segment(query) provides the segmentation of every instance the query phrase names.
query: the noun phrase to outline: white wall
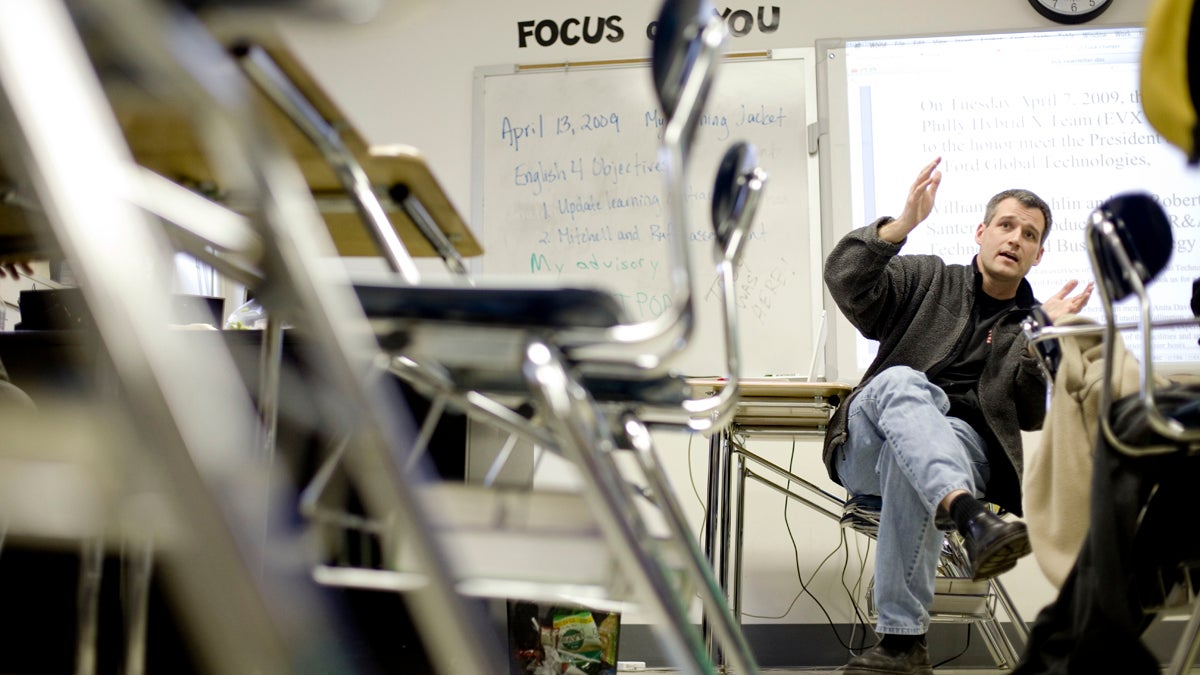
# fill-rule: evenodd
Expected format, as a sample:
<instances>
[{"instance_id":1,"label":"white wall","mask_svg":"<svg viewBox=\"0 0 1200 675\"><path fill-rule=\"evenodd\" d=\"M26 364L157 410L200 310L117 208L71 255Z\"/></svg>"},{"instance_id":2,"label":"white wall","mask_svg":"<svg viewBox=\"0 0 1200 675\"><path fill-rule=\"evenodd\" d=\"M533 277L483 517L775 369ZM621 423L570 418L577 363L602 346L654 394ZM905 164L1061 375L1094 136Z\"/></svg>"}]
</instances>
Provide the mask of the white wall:
<instances>
[{"instance_id":1,"label":"white wall","mask_svg":"<svg viewBox=\"0 0 1200 675\"><path fill-rule=\"evenodd\" d=\"M282 27L285 40L371 144L405 143L423 150L454 201L465 214L470 204L472 77L475 66L515 63L538 63L648 56L649 44L641 30L656 17L657 3L644 0L614 0L587 2L580 0L517 0L505 3L476 0L394 0L377 20L362 26L293 22ZM730 40L730 51L813 46L816 38L888 36L1010 29L1054 28L1024 0L957 2L947 0L794 0L790 2L717 4L718 10L781 7L780 29L769 35L755 33ZM622 42L520 49L517 45L517 21L526 20L580 18L621 15L625 36ZM1128 25L1142 22L1149 0L1128 0L1116 3L1095 22L1107 25Z\"/></svg>"},{"instance_id":2,"label":"white wall","mask_svg":"<svg viewBox=\"0 0 1200 675\"><path fill-rule=\"evenodd\" d=\"M643 29L657 11L657 3L640 0L519 0L511 2L406 0L393 2L376 21L360 26L294 21L281 26L285 40L371 144L403 143L421 148L460 211L469 214L471 202L472 80L475 67L509 63L538 63L648 56L649 43ZM945 0L794 0L790 2L717 4L718 10L780 9L779 29L771 34L755 33L731 39L730 51L813 46L817 38L844 38L1054 28L1023 0L978 0L970 3ZM780 496L753 489L746 519L747 565L744 611L791 623L824 623L826 618L810 599L802 598L787 610L799 586ZM626 36L618 43L517 47L517 22L525 20L581 18L619 16ZM698 528L702 509L692 485L702 494L707 452L705 439L674 437L660 437L676 489ZM833 522L794 505L788 510L792 533L800 550L799 567L806 579L839 543L840 532ZM1028 558L1004 579L1027 620L1053 597L1053 590ZM841 584L841 557L827 563L809 587L838 623L852 620ZM1105 25L1141 24L1150 0L1121 0L1095 23ZM808 440L795 446L796 471L830 487L819 460L820 444ZM754 446L786 467L793 449L790 443L776 441ZM852 558L846 584L853 584L856 564ZM1027 439L1027 452L1036 448L1037 435Z\"/></svg>"}]
</instances>

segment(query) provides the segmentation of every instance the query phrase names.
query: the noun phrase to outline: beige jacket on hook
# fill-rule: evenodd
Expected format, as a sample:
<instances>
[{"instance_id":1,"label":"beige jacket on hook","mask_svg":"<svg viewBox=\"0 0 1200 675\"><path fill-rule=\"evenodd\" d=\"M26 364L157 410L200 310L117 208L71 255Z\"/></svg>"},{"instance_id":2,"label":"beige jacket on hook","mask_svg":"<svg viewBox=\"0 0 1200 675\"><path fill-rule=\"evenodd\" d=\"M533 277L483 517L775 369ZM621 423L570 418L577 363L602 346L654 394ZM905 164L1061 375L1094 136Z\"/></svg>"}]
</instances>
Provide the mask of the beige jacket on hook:
<instances>
[{"instance_id":1,"label":"beige jacket on hook","mask_svg":"<svg viewBox=\"0 0 1200 675\"><path fill-rule=\"evenodd\" d=\"M1093 454L1098 432L1098 411L1104 368L1101 334L1059 338L1062 354L1037 452L1026 456L1023 480L1023 507L1034 556L1043 573L1056 588L1061 588L1083 544L1089 525ZM1139 384L1139 363L1126 351L1119 334L1114 348L1113 400L1137 392ZM1056 321L1055 326L1095 324L1094 320L1068 314Z\"/></svg>"}]
</instances>

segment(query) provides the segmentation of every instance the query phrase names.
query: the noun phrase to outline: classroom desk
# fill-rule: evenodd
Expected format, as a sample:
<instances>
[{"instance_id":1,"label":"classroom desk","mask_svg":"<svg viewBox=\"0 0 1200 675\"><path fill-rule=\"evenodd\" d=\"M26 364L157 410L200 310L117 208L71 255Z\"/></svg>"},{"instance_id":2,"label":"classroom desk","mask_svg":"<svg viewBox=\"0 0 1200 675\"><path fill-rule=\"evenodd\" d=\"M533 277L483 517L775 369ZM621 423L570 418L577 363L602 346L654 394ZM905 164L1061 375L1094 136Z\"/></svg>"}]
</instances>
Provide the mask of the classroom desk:
<instances>
[{"instance_id":1,"label":"classroom desk","mask_svg":"<svg viewBox=\"0 0 1200 675\"><path fill-rule=\"evenodd\" d=\"M707 483L706 527L703 547L726 597L732 596L734 615L739 616L740 570L732 569L737 578L730 587L730 533L738 537L740 550L740 530L732 533L730 491L734 475L731 469L733 455L731 441L736 436L812 437L823 438L831 414L852 389L852 385L836 382L810 382L787 378L747 378L739 381L740 396L732 424L710 438ZM697 378L689 381L695 395L712 395L725 386L726 381L719 378ZM710 639L710 648L717 663L724 661Z\"/></svg>"},{"instance_id":2,"label":"classroom desk","mask_svg":"<svg viewBox=\"0 0 1200 675\"><path fill-rule=\"evenodd\" d=\"M414 148L406 146L371 147L313 77L285 46L270 38L262 46L294 86L330 126L364 172L387 217L411 257L433 257L439 255L434 245L391 194L392 186L403 185L420 200L429 217L461 257L481 256L482 246L443 191L424 157ZM183 105L157 100L120 81L106 84L112 107L136 163L240 212L257 205L240 203L230 195L231 180L213 160L195 129L193 111ZM258 89L251 94L263 113L266 124L288 150L307 183L340 257L380 256L379 247L364 224L330 161L314 143ZM46 236L47 227L32 185L23 174L0 168L0 259L9 254L54 259L62 255L52 237Z\"/></svg>"}]
</instances>

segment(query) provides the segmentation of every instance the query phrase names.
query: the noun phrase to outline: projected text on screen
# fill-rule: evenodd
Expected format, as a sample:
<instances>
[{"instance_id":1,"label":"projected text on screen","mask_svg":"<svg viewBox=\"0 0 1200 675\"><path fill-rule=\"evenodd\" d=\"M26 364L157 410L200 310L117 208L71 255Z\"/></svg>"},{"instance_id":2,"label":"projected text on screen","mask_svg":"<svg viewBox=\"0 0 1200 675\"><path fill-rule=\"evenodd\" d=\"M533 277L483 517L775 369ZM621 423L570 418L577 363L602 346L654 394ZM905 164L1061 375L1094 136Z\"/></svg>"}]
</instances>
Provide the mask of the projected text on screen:
<instances>
[{"instance_id":1,"label":"projected text on screen","mask_svg":"<svg viewBox=\"0 0 1200 675\"><path fill-rule=\"evenodd\" d=\"M1068 279L1092 280L1083 234L1088 213L1111 195L1132 191L1148 191L1165 207L1174 224L1175 247L1171 264L1152 285L1155 319L1188 317L1192 280L1200 275L1200 173L1187 169L1182 152L1168 144L1145 122L1137 79L1143 32L1138 29L1103 29L845 42L846 104L853 222L857 225L900 211L916 171L933 157L942 156L943 180L934 214L911 235L903 253L937 254L950 263L968 263L977 249L972 236L991 194L1019 186L1040 194L1052 207L1054 223L1042 263L1028 277L1039 299L1055 293ZM1194 328L1166 332L1155 343L1155 362L1200 362ZM873 357L874 345L859 338L857 362L864 369ZM1119 306L1120 321L1136 321L1133 304ZM1101 319L1100 301L1094 298L1085 314ZM1136 335L1125 334L1127 346L1140 349Z\"/></svg>"}]
</instances>

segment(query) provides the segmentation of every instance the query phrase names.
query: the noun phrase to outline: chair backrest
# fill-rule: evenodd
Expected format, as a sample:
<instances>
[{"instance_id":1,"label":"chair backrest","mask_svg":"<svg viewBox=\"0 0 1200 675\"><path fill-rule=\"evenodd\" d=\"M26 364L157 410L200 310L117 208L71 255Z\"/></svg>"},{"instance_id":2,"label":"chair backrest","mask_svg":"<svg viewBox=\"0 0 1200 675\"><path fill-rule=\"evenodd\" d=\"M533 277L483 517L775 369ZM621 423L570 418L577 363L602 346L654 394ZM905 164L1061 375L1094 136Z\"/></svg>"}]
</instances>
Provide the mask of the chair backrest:
<instances>
[{"instance_id":1,"label":"chair backrest","mask_svg":"<svg viewBox=\"0 0 1200 675\"><path fill-rule=\"evenodd\" d=\"M734 265L739 262L747 235L755 214L767 176L758 164L756 147L741 140L727 150L718 168L715 181L712 205L712 220L719 252L725 260Z\"/></svg>"},{"instance_id":2,"label":"chair backrest","mask_svg":"<svg viewBox=\"0 0 1200 675\"><path fill-rule=\"evenodd\" d=\"M1113 400L1112 383L1114 366L1113 361L1117 331L1113 302L1135 295L1138 303L1142 349L1139 395L1152 429L1168 439L1175 441L1200 441L1200 427L1190 427L1160 412L1155 402L1156 381L1154 376L1152 303L1145 287L1167 266L1173 247L1170 221L1161 206L1150 195L1143 193L1126 193L1111 198L1095 209L1089 218L1086 233L1089 256L1098 284L1105 316L1104 337L1104 376L1099 409L1102 431L1113 447L1130 454L1154 454L1176 451L1175 445L1136 448L1121 442L1111 425L1110 410Z\"/></svg>"},{"instance_id":3,"label":"chair backrest","mask_svg":"<svg viewBox=\"0 0 1200 675\"><path fill-rule=\"evenodd\" d=\"M724 30L712 4L706 0L669 0L663 3L658 17L652 51L652 67L656 94L667 119L681 121L679 138L687 149L694 137L702 106L696 104L706 98L712 81L712 70L716 65L714 50L724 39Z\"/></svg>"},{"instance_id":4,"label":"chair backrest","mask_svg":"<svg viewBox=\"0 0 1200 675\"><path fill-rule=\"evenodd\" d=\"M662 371L679 351L678 346L689 339L694 326L694 308L691 267L687 247L690 230L689 206L686 197L688 155L728 32L723 22L707 0L666 0L660 10L652 48L652 71L654 88L666 119L660 154L664 169L668 213L670 288L672 303L668 311L651 320L615 328L603 336L605 342L620 344L641 344L663 340L672 343L656 366Z\"/></svg>"},{"instance_id":5,"label":"chair backrest","mask_svg":"<svg viewBox=\"0 0 1200 675\"><path fill-rule=\"evenodd\" d=\"M1089 250L1094 251L1094 268L1103 290L1111 301L1118 301L1136 293L1139 285L1146 286L1168 265L1173 249L1173 238L1169 219L1162 207L1149 194L1137 192L1117 195L1105 201L1094 211L1089 220L1088 235Z\"/></svg>"},{"instance_id":6,"label":"chair backrest","mask_svg":"<svg viewBox=\"0 0 1200 675\"><path fill-rule=\"evenodd\" d=\"M685 402L684 407L691 417L688 428L700 431L708 431L722 427L731 420L735 412L741 376L740 343L738 336L737 300L735 284L735 268L744 249L768 176L758 164L756 147L746 142L738 142L727 149L718 168L714 182L711 212L715 246L714 256L723 294L723 320L726 362L724 377L729 384L721 389L716 397Z\"/></svg>"}]
</instances>

